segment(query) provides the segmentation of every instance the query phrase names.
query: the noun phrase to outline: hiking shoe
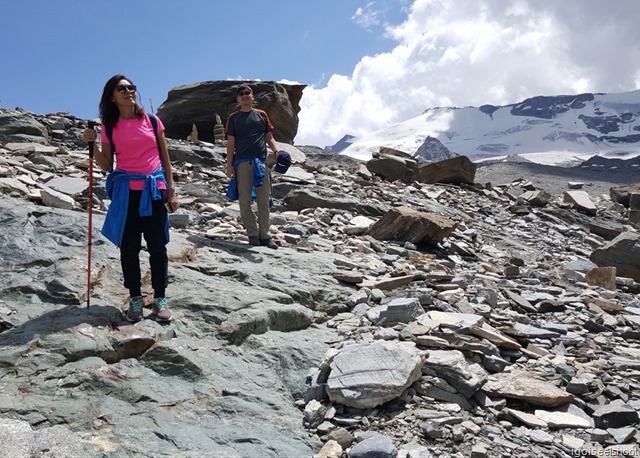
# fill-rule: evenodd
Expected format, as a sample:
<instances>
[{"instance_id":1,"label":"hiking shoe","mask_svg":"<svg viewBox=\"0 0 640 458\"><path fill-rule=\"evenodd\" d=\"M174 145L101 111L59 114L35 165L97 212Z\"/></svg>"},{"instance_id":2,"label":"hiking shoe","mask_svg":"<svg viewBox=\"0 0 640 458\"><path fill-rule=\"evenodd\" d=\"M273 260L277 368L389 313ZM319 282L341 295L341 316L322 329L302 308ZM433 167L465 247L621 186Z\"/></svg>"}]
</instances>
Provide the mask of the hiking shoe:
<instances>
[{"instance_id":1,"label":"hiking shoe","mask_svg":"<svg viewBox=\"0 0 640 458\"><path fill-rule=\"evenodd\" d=\"M169 310L167 300L164 298L156 298L153 305L153 309L156 321L163 322L170 322L172 318L172 312Z\"/></svg>"},{"instance_id":2,"label":"hiking shoe","mask_svg":"<svg viewBox=\"0 0 640 458\"><path fill-rule=\"evenodd\" d=\"M258 236L250 236L248 237L249 241L249 244L255 246L257 246L261 244Z\"/></svg>"},{"instance_id":3,"label":"hiking shoe","mask_svg":"<svg viewBox=\"0 0 640 458\"><path fill-rule=\"evenodd\" d=\"M138 322L143 318L143 314L144 302L141 296L137 296L130 299L129 308L125 315L125 319L130 322L134 323Z\"/></svg>"},{"instance_id":4,"label":"hiking shoe","mask_svg":"<svg viewBox=\"0 0 640 458\"><path fill-rule=\"evenodd\" d=\"M278 245L270 238L266 239L259 239L259 243L261 246L265 246L272 249L278 249Z\"/></svg>"}]
</instances>

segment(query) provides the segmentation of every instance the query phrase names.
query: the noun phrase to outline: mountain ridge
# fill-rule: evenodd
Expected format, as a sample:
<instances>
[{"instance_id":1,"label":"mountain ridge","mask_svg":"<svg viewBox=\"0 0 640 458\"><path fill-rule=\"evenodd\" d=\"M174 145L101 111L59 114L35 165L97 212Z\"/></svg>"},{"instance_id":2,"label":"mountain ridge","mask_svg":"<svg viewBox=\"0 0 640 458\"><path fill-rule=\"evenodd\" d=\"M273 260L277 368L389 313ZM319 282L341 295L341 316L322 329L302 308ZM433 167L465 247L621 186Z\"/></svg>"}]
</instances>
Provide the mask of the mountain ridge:
<instances>
[{"instance_id":1,"label":"mountain ridge","mask_svg":"<svg viewBox=\"0 0 640 458\"><path fill-rule=\"evenodd\" d=\"M622 158L640 156L640 90L621 93L585 93L573 95L539 96L528 98L520 102L503 106L485 105L478 107L441 107L429 108L416 117L354 139L340 153L367 161L381 145L414 154L427 137L434 137L453 153L468 156L473 162L515 155L523 156L534 162L565 165L574 165L596 155Z\"/></svg>"}]
</instances>

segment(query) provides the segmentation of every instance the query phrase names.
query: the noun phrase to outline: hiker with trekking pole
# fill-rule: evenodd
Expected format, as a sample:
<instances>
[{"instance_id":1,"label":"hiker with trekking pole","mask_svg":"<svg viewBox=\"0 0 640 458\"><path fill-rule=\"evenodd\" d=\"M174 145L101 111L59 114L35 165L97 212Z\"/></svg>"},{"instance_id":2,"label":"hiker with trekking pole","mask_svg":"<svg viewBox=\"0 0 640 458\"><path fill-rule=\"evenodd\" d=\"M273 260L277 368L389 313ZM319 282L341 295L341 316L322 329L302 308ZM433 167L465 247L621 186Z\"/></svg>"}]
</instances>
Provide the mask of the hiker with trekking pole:
<instances>
[{"instance_id":1,"label":"hiker with trekking pole","mask_svg":"<svg viewBox=\"0 0 640 458\"><path fill-rule=\"evenodd\" d=\"M169 241L169 220L167 211L175 211L179 205L175 191L171 164L164 133L164 126L159 118L146 113L137 102L137 89L130 79L119 73L110 78L105 85L99 105L101 125L100 142L97 142L97 132L93 127L83 131L83 140L89 144L93 143L91 154L100 168L109 173L106 180L107 195L111 200L101 233L120 248L120 257L125 286L129 291L130 299L125 318L132 323L140 321L144 314L144 301L142 296L140 259L141 241L144 235L150 260L151 284L154 291L153 312L151 317L160 322L170 322L172 317L165 294L168 283L168 258L166 245ZM89 269L90 265L90 244L89 240Z\"/></svg>"}]
</instances>

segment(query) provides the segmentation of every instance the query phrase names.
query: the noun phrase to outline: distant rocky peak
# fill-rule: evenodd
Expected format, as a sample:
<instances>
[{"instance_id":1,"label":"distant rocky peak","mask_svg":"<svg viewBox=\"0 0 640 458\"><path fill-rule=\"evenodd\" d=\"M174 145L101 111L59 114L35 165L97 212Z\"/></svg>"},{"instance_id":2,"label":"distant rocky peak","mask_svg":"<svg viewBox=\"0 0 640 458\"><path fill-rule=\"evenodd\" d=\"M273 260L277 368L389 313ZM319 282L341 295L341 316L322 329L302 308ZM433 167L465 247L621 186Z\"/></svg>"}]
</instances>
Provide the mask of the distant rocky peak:
<instances>
[{"instance_id":1,"label":"distant rocky peak","mask_svg":"<svg viewBox=\"0 0 640 458\"><path fill-rule=\"evenodd\" d=\"M426 162L431 163L438 162L456 157L459 155L453 152L452 152L437 139L428 135L422 144L416 151L414 155L419 162Z\"/></svg>"},{"instance_id":2,"label":"distant rocky peak","mask_svg":"<svg viewBox=\"0 0 640 458\"><path fill-rule=\"evenodd\" d=\"M515 116L528 116L546 119L553 119L558 114L566 112L572 109L580 109L585 108L587 102L593 101L596 97L591 93L582 93L584 94L572 95L546 96L538 96L526 99L518 104L515 104L511 110L511 114Z\"/></svg>"},{"instance_id":3,"label":"distant rocky peak","mask_svg":"<svg viewBox=\"0 0 640 458\"><path fill-rule=\"evenodd\" d=\"M324 151L329 152L338 153L347 148L356 137L352 135L346 134L341 138L338 142L331 146L325 146Z\"/></svg>"}]
</instances>

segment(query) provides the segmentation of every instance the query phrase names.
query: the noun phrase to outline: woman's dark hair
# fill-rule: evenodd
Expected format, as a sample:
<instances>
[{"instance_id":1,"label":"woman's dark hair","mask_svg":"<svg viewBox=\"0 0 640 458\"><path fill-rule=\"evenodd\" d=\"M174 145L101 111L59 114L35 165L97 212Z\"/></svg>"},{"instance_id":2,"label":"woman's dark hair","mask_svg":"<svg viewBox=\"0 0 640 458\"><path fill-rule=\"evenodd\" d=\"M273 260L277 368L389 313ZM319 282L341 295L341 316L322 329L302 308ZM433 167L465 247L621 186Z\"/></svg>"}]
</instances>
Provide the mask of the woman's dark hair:
<instances>
[{"instance_id":1,"label":"woman's dark hair","mask_svg":"<svg viewBox=\"0 0 640 458\"><path fill-rule=\"evenodd\" d=\"M134 84L132 80L121 74L117 74L110 78L105 85L103 91L99 106L100 119L104 125L112 127L116 125L118 121L120 113L116 104L113 100L113 92L120 81L124 79ZM141 118L145 114L143 107L136 103L134 109L135 114L137 118ZM136 91L136 99L138 95Z\"/></svg>"}]
</instances>

